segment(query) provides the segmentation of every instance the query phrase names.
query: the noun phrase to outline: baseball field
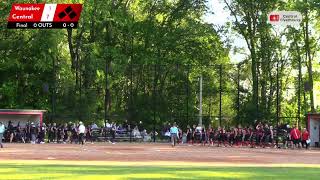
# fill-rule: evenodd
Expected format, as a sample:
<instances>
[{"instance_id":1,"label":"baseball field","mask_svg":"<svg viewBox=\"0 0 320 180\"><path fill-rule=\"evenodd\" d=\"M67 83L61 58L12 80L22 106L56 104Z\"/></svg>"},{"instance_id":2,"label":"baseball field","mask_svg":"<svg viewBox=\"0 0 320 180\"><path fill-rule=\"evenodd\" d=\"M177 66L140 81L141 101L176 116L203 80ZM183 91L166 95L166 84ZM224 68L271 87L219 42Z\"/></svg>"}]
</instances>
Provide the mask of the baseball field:
<instances>
[{"instance_id":1,"label":"baseball field","mask_svg":"<svg viewBox=\"0 0 320 180\"><path fill-rule=\"evenodd\" d=\"M219 147L209 147L181 145L173 148L166 144L119 143L114 145L110 144L101 143L99 144L87 144L83 146L72 144L5 144L5 148L0 150L0 179L99 179L319 179L320 173L320 150L314 150L263 149Z\"/></svg>"}]
</instances>

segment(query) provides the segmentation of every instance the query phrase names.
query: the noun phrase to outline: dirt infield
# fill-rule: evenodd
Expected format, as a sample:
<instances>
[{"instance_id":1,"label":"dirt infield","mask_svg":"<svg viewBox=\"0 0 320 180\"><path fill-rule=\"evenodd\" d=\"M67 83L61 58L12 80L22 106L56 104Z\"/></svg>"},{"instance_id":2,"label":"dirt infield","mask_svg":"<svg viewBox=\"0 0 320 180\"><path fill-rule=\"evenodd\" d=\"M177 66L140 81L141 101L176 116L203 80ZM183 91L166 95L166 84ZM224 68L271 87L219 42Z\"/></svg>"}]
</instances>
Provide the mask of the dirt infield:
<instances>
[{"instance_id":1,"label":"dirt infield","mask_svg":"<svg viewBox=\"0 0 320 180\"><path fill-rule=\"evenodd\" d=\"M193 162L216 163L251 164L249 163L258 164L320 164L320 150L296 150L274 149L252 149L245 147L241 148L210 147L197 146L179 145L174 148L170 147L169 144L145 144L141 143L137 144L123 143L114 144L102 143L97 144L87 144L83 146L75 144L5 144L5 148L0 150L0 160L51 160L86 161L107 161L130 162L170 161L175 162Z\"/></svg>"}]
</instances>

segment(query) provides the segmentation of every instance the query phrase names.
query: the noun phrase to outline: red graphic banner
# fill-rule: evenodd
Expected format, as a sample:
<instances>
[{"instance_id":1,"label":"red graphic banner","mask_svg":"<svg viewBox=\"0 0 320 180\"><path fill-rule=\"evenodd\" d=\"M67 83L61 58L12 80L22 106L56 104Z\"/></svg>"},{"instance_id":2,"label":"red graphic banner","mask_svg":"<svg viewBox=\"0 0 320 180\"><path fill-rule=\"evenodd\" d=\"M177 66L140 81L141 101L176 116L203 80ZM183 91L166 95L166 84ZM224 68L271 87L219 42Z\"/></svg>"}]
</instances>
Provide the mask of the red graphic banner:
<instances>
[{"instance_id":1,"label":"red graphic banner","mask_svg":"<svg viewBox=\"0 0 320 180\"><path fill-rule=\"evenodd\" d=\"M8 20L10 22L40 22L45 4L13 4L12 7Z\"/></svg>"},{"instance_id":2,"label":"red graphic banner","mask_svg":"<svg viewBox=\"0 0 320 180\"><path fill-rule=\"evenodd\" d=\"M82 4L13 4L8 20L7 28L15 29L18 28L22 29L22 28L26 29L31 28L43 28L47 29L52 28L77 28L78 22L79 21L82 9Z\"/></svg>"}]
</instances>

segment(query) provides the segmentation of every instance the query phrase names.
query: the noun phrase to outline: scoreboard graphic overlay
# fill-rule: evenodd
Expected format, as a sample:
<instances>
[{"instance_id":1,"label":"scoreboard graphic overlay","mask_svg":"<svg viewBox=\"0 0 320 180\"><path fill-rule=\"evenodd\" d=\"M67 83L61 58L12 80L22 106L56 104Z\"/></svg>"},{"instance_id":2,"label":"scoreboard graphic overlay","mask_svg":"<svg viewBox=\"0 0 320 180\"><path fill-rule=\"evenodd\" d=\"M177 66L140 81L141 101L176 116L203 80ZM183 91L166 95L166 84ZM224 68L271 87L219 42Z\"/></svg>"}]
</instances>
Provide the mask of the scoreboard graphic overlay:
<instances>
[{"instance_id":1,"label":"scoreboard graphic overlay","mask_svg":"<svg viewBox=\"0 0 320 180\"><path fill-rule=\"evenodd\" d=\"M39 29L62 28L77 28L80 16L82 9L82 4L13 4L8 20L7 28L14 29L35 29L35 28Z\"/></svg>"}]
</instances>

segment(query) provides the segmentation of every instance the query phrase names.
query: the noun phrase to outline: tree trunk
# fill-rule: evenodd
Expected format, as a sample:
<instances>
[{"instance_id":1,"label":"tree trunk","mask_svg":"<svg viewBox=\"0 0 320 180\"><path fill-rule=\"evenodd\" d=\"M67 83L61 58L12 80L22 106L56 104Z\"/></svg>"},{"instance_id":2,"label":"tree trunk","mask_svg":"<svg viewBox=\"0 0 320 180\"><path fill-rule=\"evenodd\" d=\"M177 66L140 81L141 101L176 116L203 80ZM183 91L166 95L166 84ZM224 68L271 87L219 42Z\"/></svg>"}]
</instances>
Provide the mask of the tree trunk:
<instances>
[{"instance_id":1,"label":"tree trunk","mask_svg":"<svg viewBox=\"0 0 320 180\"><path fill-rule=\"evenodd\" d=\"M310 48L309 31L309 23L308 12L308 8L306 8L305 15L305 40L306 56L308 60L307 59L308 76L308 80L310 87L309 95L310 97L311 112L315 112L314 103L313 85L313 76L312 71L313 73L312 66L311 50ZM305 0L305 4L306 3L308 2Z\"/></svg>"}]
</instances>

